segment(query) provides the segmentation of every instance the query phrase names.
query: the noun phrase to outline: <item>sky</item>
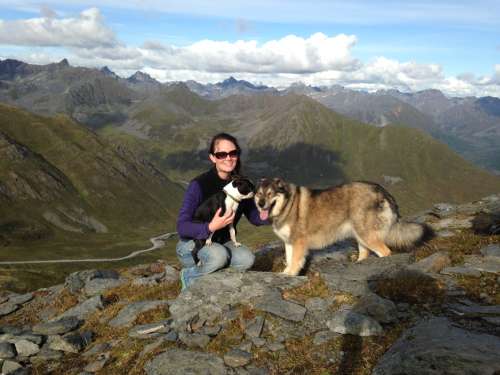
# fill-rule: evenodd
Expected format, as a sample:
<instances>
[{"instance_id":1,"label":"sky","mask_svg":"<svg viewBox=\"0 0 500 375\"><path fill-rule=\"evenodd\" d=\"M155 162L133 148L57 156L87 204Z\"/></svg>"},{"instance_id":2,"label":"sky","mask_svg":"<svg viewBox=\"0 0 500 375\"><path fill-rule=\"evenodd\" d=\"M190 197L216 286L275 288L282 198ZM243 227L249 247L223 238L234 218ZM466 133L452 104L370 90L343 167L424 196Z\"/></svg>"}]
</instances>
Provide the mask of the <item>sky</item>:
<instances>
[{"instance_id":1,"label":"sky","mask_svg":"<svg viewBox=\"0 0 500 375\"><path fill-rule=\"evenodd\" d=\"M314 85L339 85L359 90L397 89L404 92L436 88L451 96L500 96L500 0L464 0L418 0L396 1L364 0L339 1L331 0L255 0L251 1L151 0L132 1L101 0L97 3L75 0L51 0L39 2L20 0L0 1L0 59L12 58L35 64L46 64L67 58L72 66L98 67L107 66L121 76L127 77L140 70L163 82L193 80L203 83L216 83L231 76L258 84L264 84L280 88L298 82Z\"/></svg>"}]
</instances>

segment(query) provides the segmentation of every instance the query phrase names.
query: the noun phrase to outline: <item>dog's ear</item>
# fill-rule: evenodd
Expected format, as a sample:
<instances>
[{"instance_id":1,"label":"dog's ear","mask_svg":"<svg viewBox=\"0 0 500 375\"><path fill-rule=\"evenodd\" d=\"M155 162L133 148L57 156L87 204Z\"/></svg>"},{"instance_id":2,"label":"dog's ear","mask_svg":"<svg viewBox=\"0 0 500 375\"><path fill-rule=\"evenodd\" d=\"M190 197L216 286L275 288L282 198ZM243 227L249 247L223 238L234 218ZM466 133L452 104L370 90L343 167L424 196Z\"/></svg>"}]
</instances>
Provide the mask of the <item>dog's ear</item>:
<instances>
[{"instance_id":1,"label":"dog's ear","mask_svg":"<svg viewBox=\"0 0 500 375\"><path fill-rule=\"evenodd\" d=\"M270 185L271 183L268 178L264 178L266 177L260 179L257 185L258 189L260 187L264 188Z\"/></svg>"},{"instance_id":2,"label":"dog's ear","mask_svg":"<svg viewBox=\"0 0 500 375\"><path fill-rule=\"evenodd\" d=\"M288 192L288 185L280 178L274 178L273 182L277 192L285 194L289 193Z\"/></svg>"}]
</instances>

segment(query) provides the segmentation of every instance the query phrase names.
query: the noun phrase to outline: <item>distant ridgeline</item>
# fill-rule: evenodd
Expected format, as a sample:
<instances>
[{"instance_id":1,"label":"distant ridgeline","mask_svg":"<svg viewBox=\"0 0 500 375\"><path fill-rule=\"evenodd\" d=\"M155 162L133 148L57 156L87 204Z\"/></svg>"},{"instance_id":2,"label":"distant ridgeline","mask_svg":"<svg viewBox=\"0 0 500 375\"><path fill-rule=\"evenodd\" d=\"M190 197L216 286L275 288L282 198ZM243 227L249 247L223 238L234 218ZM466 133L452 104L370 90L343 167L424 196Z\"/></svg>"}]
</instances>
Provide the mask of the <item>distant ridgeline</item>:
<instances>
[{"instance_id":1,"label":"distant ridgeline","mask_svg":"<svg viewBox=\"0 0 500 375\"><path fill-rule=\"evenodd\" d=\"M119 77L106 67L100 70L70 66L66 60L48 65L33 65L13 60L2 60L0 64L0 101L7 104L0 106L1 169L0 192L1 207L0 238L4 244L17 238L37 238L59 233L112 233L148 227L153 223L173 223L182 197L182 185L209 166L207 159L207 141L215 132L226 131L234 133L243 145L244 171L252 177L280 176L296 183L320 187L352 180L370 180L382 184L398 199L403 213L415 212L440 201L463 202L500 191L500 178L479 169L457 155L449 147L424 132L443 140L453 147L464 145L464 155L475 161L474 149L462 139L480 139L491 143L481 155L494 165L496 159L487 157L500 143L493 145L496 135L490 126L498 117L497 98L463 99L447 98L435 89L409 95L394 91L367 94L338 87L313 87L296 84L284 91L231 78L220 83L204 85L194 82L162 84L141 71L126 79ZM485 138L470 130L457 137L459 126L439 122L461 107L465 113L485 115L484 128L477 129ZM353 118L379 125L368 125ZM451 128L455 142L450 141Z\"/></svg>"}]
</instances>

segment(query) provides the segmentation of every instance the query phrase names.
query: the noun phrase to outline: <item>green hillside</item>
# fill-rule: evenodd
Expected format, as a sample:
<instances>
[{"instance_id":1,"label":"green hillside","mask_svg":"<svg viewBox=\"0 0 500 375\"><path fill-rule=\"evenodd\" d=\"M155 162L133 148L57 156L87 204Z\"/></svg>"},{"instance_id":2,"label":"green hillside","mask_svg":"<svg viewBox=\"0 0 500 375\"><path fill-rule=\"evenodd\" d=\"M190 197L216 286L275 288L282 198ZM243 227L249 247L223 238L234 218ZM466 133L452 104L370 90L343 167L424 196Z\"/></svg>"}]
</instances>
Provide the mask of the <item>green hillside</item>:
<instances>
[{"instance_id":1,"label":"green hillside","mask_svg":"<svg viewBox=\"0 0 500 375\"><path fill-rule=\"evenodd\" d=\"M8 260L21 255L8 249L21 248L32 253L30 259L39 255L36 249L56 243L61 243L69 249L63 256L82 255L86 246L94 255L102 249L113 250L113 244L123 252L128 252L126 244L128 240L139 241L147 244L147 236L172 230L182 194L182 189L166 177L148 161L137 156L123 146L115 147L86 128L75 123L64 116L48 117L37 116L16 108L0 104L0 238L4 246L0 252L1 260ZM26 241L31 241L30 249L25 248ZM43 257L54 255L44 253ZM137 251L137 243L132 248Z\"/></svg>"},{"instance_id":2,"label":"green hillside","mask_svg":"<svg viewBox=\"0 0 500 375\"><path fill-rule=\"evenodd\" d=\"M379 128L367 125L340 115L308 97L297 95L283 95L234 96L216 101L205 100L192 93L177 90L176 103L189 101L188 120L180 126L162 114L157 105L145 111L155 118L153 125L155 136L148 140L138 140L130 136L118 135L115 129L107 129L109 138L133 145L154 161L174 179L184 181L207 167L206 145L211 135L218 131L228 131L237 136L246 152L244 156L245 171L254 177L271 176L281 176L297 183L313 186L325 186L352 180L371 180L382 184L397 197L403 212L408 213L426 208L437 202L461 202L475 199L500 190L500 179L474 166L460 157L443 144L420 131L406 126L394 125ZM173 101L169 101L172 108L178 106ZM177 96L187 95L182 99Z\"/></svg>"}]
</instances>

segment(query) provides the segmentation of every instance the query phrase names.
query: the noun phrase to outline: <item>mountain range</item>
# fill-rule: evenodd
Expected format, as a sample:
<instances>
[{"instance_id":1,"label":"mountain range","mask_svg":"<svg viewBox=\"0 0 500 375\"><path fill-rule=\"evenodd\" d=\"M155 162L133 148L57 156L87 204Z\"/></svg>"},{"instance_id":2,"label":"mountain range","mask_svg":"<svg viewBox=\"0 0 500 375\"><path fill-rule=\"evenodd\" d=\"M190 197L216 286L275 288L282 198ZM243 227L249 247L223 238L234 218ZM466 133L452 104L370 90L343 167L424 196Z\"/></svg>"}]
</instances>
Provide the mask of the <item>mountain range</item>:
<instances>
[{"instance_id":1,"label":"mountain range","mask_svg":"<svg viewBox=\"0 0 500 375\"><path fill-rule=\"evenodd\" d=\"M161 95L171 87L183 84L191 91L205 99L218 100L236 95L254 96L263 94L281 96L292 93L309 96L337 112L353 119L377 126L396 124L420 129L446 144L469 161L496 174L500 174L500 99L492 97L449 98L437 90L426 90L414 93L405 93L395 90L382 90L372 93L348 89L338 85L318 87L297 83L281 90L263 85L257 85L232 77L215 84L202 84L195 81L161 83L145 73L139 71L127 78L121 78L108 68L95 69L72 67L65 58L62 62L45 65L34 65L15 60L0 60L0 101L25 108L35 113L47 115L58 113L65 113L75 120L97 130L111 124L119 124L136 136L144 136L130 114L137 104ZM183 116L182 111L173 116Z\"/></svg>"},{"instance_id":2,"label":"mountain range","mask_svg":"<svg viewBox=\"0 0 500 375\"><path fill-rule=\"evenodd\" d=\"M235 135L243 147L244 171L252 177L280 176L296 183L322 187L352 180L370 180L382 184L398 199L403 213L415 212L442 201L457 202L470 201L500 190L500 178L479 169L456 154L436 134L449 134L460 143L463 137L494 138L492 123L484 123L476 131L466 126L446 126L440 121L454 108L463 108L464 113L484 115L491 122L498 116L497 101L493 98L448 98L433 91L408 94L392 91L369 94L338 87L312 87L300 84L281 90L230 78L218 84L204 85L194 82L161 83L140 71L128 78L121 78L107 68L97 69L73 67L66 61L41 66L5 59L0 64L0 103L0 153L0 199L2 203L0 238L5 245L28 239L129 232L146 228L172 228L182 196L180 185L209 167L207 142L215 132L226 131Z\"/></svg>"}]
</instances>

